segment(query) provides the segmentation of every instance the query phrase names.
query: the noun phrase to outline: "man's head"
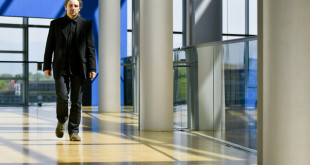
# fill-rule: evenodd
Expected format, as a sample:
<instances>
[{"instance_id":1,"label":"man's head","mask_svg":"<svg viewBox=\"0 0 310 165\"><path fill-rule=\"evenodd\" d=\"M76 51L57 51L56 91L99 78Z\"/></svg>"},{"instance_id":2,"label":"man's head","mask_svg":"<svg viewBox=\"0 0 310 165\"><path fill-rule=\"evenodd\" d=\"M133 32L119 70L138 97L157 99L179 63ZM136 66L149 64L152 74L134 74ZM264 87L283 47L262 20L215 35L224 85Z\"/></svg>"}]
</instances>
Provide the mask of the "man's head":
<instances>
[{"instance_id":1,"label":"man's head","mask_svg":"<svg viewBox=\"0 0 310 165\"><path fill-rule=\"evenodd\" d=\"M74 18L79 15L79 13L82 8L83 4L82 0L65 0L65 8L67 12L66 13L70 18Z\"/></svg>"}]
</instances>

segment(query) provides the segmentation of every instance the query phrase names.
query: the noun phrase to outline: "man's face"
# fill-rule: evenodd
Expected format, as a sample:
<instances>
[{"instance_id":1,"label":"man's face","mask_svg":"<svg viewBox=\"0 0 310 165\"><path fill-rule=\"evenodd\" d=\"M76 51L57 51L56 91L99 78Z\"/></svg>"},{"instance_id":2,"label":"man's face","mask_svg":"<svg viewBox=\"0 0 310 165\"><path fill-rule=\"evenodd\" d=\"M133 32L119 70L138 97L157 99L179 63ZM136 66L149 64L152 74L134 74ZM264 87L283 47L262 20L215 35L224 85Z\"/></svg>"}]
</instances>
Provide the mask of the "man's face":
<instances>
[{"instance_id":1,"label":"man's face","mask_svg":"<svg viewBox=\"0 0 310 165\"><path fill-rule=\"evenodd\" d=\"M79 14L80 8L79 1L77 0L70 0L66 6L65 7L66 11L67 9L67 14L70 18L74 18L75 17Z\"/></svg>"}]
</instances>

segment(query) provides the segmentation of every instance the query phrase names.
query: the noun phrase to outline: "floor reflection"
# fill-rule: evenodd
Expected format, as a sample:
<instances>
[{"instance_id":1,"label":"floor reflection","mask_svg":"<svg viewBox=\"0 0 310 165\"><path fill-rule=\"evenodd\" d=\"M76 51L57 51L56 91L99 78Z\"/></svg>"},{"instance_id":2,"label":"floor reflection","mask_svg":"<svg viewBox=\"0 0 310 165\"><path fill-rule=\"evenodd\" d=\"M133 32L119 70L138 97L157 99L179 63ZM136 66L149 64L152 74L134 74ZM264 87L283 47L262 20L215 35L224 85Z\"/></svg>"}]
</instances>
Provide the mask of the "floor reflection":
<instances>
[{"instance_id":1,"label":"floor reflection","mask_svg":"<svg viewBox=\"0 0 310 165\"><path fill-rule=\"evenodd\" d=\"M235 164L252 165L256 164L256 156L242 151L213 142L203 138L178 131L170 132L150 132L138 130L138 116L131 112L113 113L98 113L97 107L84 107L82 117L82 123L80 127L81 142L70 142L67 132L62 140L57 138L54 133L57 122L55 115L55 107L51 106L41 107L30 107L26 108L10 107L0 107L0 153L1 151L0 163L7 164L93 164L129 165L142 164L148 165L157 164L163 165L180 164L209 164L213 165L222 164L234 165Z\"/></svg>"},{"instance_id":2,"label":"floor reflection","mask_svg":"<svg viewBox=\"0 0 310 165\"><path fill-rule=\"evenodd\" d=\"M253 150L257 150L257 109L249 109L243 106L237 106L233 107L225 107L225 117L221 119L221 123L223 123L223 128L216 130L208 130L194 131L192 132L204 136L204 135L229 142L230 143L236 144L242 147L250 148L248 149ZM174 107L174 112L175 118L174 120L175 128L186 130L188 130L188 118L187 105L179 105Z\"/></svg>"}]
</instances>

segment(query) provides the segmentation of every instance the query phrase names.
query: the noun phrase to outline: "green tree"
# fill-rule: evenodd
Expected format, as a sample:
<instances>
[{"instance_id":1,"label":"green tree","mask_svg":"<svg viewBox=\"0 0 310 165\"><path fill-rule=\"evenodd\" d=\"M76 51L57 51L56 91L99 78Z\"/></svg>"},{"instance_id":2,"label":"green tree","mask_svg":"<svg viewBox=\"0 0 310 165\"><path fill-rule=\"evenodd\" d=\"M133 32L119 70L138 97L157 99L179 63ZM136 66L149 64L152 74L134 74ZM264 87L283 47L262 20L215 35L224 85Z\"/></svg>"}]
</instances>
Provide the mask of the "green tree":
<instances>
[{"instance_id":1,"label":"green tree","mask_svg":"<svg viewBox=\"0 0 310 165\"><path fill-rule=\"evenodd\" d=\"M13 77L13 75L4 73L5 74L1 74L0 77L10 77L8 78Z\"/></svg>"},{"instance_id":2,"label":"green tree","mask_svg":"<svg viewBox=\"0 0 310 165\"><path fill-rule=\"evenodd\" d=\"M4 80L0 80L0 89L3 90L8 90L8 85L6 81Z\"/></svg>"}]
</instances>

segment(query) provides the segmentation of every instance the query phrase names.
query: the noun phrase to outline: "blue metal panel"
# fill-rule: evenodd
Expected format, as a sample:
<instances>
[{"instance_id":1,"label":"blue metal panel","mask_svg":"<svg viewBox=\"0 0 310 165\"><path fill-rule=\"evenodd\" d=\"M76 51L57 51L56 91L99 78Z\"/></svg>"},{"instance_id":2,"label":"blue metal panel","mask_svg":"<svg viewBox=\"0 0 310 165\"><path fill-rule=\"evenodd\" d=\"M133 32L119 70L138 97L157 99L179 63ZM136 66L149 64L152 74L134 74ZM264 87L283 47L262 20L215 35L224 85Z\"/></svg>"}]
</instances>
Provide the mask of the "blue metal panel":
<instances>
[{"instance_id":1,"label":"blue metal panel","mask_svg":"<svg viewBox=\"0 0 310 165\"><path fill-rule=\"evenodd\" d=\"M98 90L99 88L98 87L99 81L98 83L98 78L99 74L92 82L92 94L91 105L94 106L98 106L98 94L99 90Z\"/></svg>"},{"instance_id":2,"label":"blue metal panel","mask_svg":"<svg viewBox=\"0 0 310 165\"><path fill-rule=\"evenodd\" d=\"M33 17L50 18L56 18L62 10L63 11L64 11L64 1L46 0L0 0L0 6L1 4L0 11L0 15L11 16ZM62 11L61 15L63 14L63 12Z\"/></svg>"},{"instance_id":3,"label":"blue metal panel","mask_svg":"<svg viewBox=\"0 0 310 165\"><path fill-rule=\"evenodd\" d=\"M121 9L120 7L121 14L120 12L121 18L120 17L121 24L120 22L121 26L120 28L121 32L120 31L121 39L120 43L121 47L121 58L126 57L127 57L127 0L121 0ZM121 105L124 105L124 100L125 96L124 91L124 68L125 67L121 66Z\"/></svg>"}]
</instances>

